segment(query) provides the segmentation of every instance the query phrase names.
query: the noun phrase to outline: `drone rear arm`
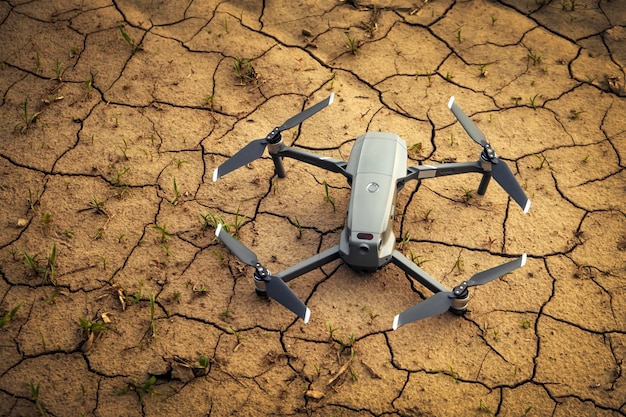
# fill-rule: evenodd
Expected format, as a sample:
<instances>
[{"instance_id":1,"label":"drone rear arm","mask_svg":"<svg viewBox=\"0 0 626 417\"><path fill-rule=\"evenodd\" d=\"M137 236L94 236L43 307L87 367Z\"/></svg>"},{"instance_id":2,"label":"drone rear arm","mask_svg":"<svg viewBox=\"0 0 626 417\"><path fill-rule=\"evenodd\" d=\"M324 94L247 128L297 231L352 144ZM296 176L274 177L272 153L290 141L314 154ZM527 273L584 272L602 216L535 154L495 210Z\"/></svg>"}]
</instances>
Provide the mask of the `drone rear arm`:
<instances>
[{"instance_id":1,"label":"drone rear arm","mask_svg":"<svg viewBox=\"0 0 626 417\"><path fill-rule=\"evenodd\" d=\"M347 163L344 161L329 157L319 155L314 153L291 147L285 145L281 143L275 145L269 144L269 152L274 162L278 176L282 178L285 176L285 171L281 160L284 156L301 161L329 171L342 174L348 179L352 176L345 171Z\"/></svg>"},{"instance_id":2,"label":"drone rear arm","mask_svg":"<svg viewBox=\"0 0 626 417\"><path fill-rule=\"evenodd\" d=\"M400 268L410 276L418 281L423 285L434 293L450 291L446 287L435 279L398 251L396 249L393 253L391 262Z\"/></svg>"},{"instance_id":3,"label":"drone rear arm","mask_svg":"<svg viewBox=\"0 0 626 417\"><path fill-rule=\"evenodd\" d=\"M339 251L339 247L338 245L331 248L297 264L275 275L275 276L280 277L285 283L307 273L317 268L325 265L340 258Z\"/></svg>"}]
</instances>

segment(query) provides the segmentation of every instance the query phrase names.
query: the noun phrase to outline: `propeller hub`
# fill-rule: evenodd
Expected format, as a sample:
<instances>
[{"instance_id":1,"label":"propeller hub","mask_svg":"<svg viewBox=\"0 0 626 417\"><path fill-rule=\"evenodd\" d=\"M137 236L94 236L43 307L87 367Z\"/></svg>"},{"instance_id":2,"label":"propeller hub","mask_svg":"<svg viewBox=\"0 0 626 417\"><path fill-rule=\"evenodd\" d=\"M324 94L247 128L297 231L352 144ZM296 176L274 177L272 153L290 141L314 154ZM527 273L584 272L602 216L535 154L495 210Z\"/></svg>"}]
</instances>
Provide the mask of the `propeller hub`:
<instances>
[{"instance_id":1,"label":"propeller hub","mask_svg":"<svg viewBox=\"0 0 626 417\"><path fill-rule=\"evenodd\" d=\"M282 138L280 133L281 131L279 127L276 127L268 134L265 140L270 144L276 144L280 142Z\"/></svg>"},{"instance_id":2,"label":"propeller hub","mask_svg":"<svg viewBox=\"0 0 626 417\"><path fill-rule=\"evenodd\" d=\"M489 144L486 144L481 155L481 158L486 161L488 161L493 163L497 163L498 161L497 154Z\"/></svg>"},{"instance_id":3,"label":"propeller hub","mask_svg":"<svg viewBox=\"0 0 626 417\"><path fill-rule=\"evenodd\" d=\"M258 262L255 266L254 279L260 281L264 281L266 282L270 280L270 278L271 274L269 270L265 268L259 263Z\"/></svg>"},{"instance_id":4,"label":"propeller hub","mask_svg":"<svg viewBox=\"0 0 626 417\"><path fill-rule=\"evenodd\" d=\"M467 297L469 284L467 281L463 281L463 282L454 288L452 292L453 297L450 298L455 298L459 299Z\"/></svg>"}]
</instances>

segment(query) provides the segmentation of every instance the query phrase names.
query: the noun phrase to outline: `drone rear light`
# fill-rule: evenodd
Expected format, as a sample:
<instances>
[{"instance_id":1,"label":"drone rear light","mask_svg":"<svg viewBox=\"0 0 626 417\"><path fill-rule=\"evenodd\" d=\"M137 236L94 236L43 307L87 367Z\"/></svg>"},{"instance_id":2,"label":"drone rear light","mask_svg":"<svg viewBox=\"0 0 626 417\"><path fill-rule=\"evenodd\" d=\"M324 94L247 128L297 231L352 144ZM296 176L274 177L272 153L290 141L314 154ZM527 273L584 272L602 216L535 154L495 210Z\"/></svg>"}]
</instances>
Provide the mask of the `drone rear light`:
<instances>
[{"instance_id":1,"label":"drone rear light","mask_svg":"<svg viewBox=\"0 0 626 417\"><path fill-rule=\"evenodd\" d=\"M358 239L367 240L372 240L374 236L370 233L358 233L357 236Z\"/></svg>"}]
</instances>

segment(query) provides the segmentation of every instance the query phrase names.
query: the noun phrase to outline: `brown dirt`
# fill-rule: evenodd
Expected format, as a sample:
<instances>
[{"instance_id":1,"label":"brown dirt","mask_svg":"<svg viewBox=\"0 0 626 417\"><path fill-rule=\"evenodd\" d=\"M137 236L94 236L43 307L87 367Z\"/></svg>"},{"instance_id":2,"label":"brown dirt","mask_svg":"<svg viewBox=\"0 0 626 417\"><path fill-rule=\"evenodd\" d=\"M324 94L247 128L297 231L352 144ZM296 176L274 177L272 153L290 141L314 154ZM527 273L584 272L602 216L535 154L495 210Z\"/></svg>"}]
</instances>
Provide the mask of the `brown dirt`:
<instances>
[{"instance_id":1,"label":"brown dirt","mask_svg":"<svg viewBox=\"0 0 626 417\"><path fill-rule=\"evenodd\" d=\"M289 2L100 0L26 1L0 1L0 178L0 316L21 306L0 332L0 415L186 415L196 415L609 416L626 415L626 388L623 359L626 354L626 141L624 75L626 60L626 8L623 1L432 1L399 7L398 2L380 1L377 8L336 1ZM391 331L393 316L431 294L392 265L373 275L359 275L337 262L292 281L292 288L313 311L307 326L278 304L255 297L250 269L234 259L215 238L212 225L202 230L199 213L217 215L230 225L243 220L239 235L275 273L337 243L350 193L343 177L287 160L288 177L278 180L267 157L212 183L212 170L243 146L333 90L337 102L285 136L287 143L346 160L355 138L368 130L393 131L407 140L412 164L475 160L480 152L445 106L451 94L471 116L522 183L534 203L526 216L495 183L484 197L462 198L479 183L477 176L457 176L409 184L400 194L396 235L411 237L402 250L424 262L423 268L449 286L526 251L527 267L474 290L469 312L462 317L445 314ZM235 58L248 58L252 69L243 83L234 71ZM324 198L324 180L337 207L334 211ZM97 325L91 334L81 328L80 318ZM35 269L27 267L26 257L37 255ZM358 48L354 55L346 48L350 37ZM162 240L157 225L169 232ZM209 365L197 367L203 354Z\"/></svg>"}]
</instances>

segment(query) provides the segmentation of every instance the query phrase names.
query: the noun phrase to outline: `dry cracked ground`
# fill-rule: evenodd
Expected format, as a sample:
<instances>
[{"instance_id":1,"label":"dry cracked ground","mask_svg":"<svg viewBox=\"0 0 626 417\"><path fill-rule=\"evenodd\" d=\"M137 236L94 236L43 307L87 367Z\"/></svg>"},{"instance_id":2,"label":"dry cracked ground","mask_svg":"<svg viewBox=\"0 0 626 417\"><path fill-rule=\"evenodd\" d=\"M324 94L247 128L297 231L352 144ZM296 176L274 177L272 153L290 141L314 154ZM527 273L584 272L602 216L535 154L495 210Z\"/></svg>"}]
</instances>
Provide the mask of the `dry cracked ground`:
<instances>
[{"instance_id":1,"label":"dry cracked ground","mask_svg":"<svg viewBox=\"0 0 626 417\"><path fill-rule=\"evenodd\" d=\"M8 416L265 415L358 416L626 416L626 385L623 360L626 355L626 142L624 68L626 61L626 5L625 1L538 0L394 2L284 1L0 0L0 228L0 414ZM526 216L494 181L484 197L475 193L480 178L471 174L412 182L399 195L395 224L398 248L449 288L480 271L527 253L528 265L473 291L468 313L461 317L448 313L391 331L393 316L433 294L391 264L375 274L361 275L336 261L289 283L313 312L307 325L277 303L255 296L251 269L237 260L214 237L215 225L222 221L275 273L338 243L351 190L342 176L286 159L287 178L277 179L268 155L212 183L212 170L243 146L332 92L336 95L333 105L282 136L287 144L346 160L356 137L367 131L395 132L408 142L410 165L476 160L481 152L446 107L450 95L469 114L516 176L534 203Z\"/></svg>"}]
</instances>

